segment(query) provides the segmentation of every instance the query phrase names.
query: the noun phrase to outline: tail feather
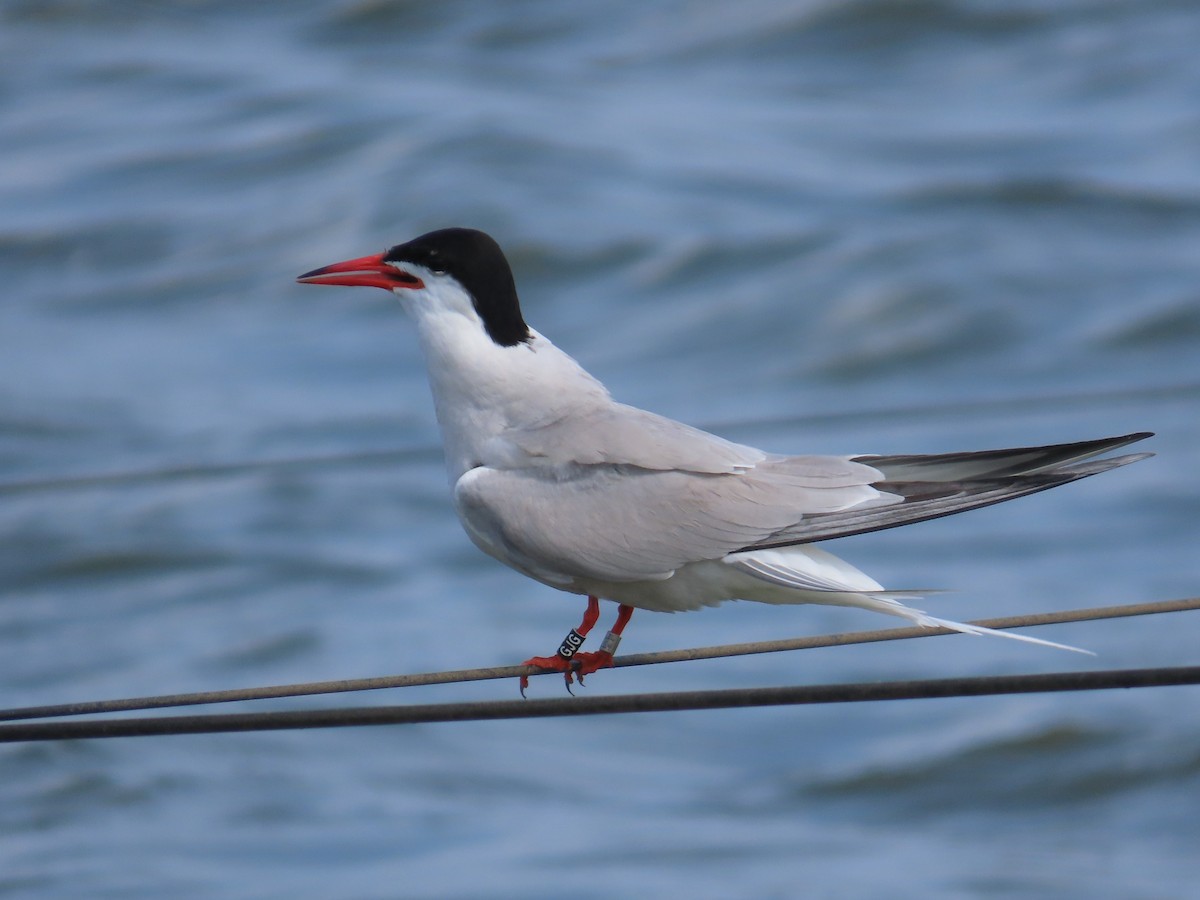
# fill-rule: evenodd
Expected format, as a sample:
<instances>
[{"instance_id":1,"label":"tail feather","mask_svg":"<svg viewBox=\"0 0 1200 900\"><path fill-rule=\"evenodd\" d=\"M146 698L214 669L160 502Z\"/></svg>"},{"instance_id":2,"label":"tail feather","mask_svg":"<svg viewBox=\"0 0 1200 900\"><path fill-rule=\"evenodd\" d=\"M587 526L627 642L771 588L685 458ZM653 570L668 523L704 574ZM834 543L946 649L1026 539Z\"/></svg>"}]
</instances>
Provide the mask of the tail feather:
<instances>
[{"instance_id":1,"label":"tail feather","mask_svg":"<svg viewBox=\"0 0 1200 900\"><path fill-rule=\"evenodd\" d=\"M966 634L981 636L994 636L1094 656L1094 652L1070 645L1033 637L1029 635L985 627L932 616L921 610L904 605L901 600L917 599L912 595L889 592L878 592L860 595L868 602L860 604L865 608L906 619L916 625L929 628L942 628Z\"/></svg>"},{"instance_id":2,"label":"tail feather","mask_svg":"<svg viewBox=\"0 0 1200 900\"><path fill-rule=\"evenodd\" d=\"M839 558L810 545L727 556L724 562L736 570L773 589L764 592L745 582L739 595L746 599L772 603L812 603L865 609L905 619L920 627L948 629L966 634L994 636L1092 655L1091 651L1026 635L935 617L902 602L917 600L926 593L886 591L872 578Z\"/></svg>"}]
</instances>

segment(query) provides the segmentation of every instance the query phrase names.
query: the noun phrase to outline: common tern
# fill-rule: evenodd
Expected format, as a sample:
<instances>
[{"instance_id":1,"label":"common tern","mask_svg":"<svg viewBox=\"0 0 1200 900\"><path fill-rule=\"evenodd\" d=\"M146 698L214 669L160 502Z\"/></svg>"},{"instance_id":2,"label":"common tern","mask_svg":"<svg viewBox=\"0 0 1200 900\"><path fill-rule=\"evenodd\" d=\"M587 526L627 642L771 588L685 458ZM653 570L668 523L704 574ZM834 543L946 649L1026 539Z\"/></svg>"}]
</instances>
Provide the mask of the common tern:
<instances>
[{"instance_id":1,"label":"common tern","mask_svg":"<svg viewBox=\"0 0 1200 900\"><path fill-rule=\"evenodd\" d=\"M607 389L570 357L524 321L511 268L496 240L479 230L452 228L431 232L377 254L328 265L298 277L307 284L379 287L396 295L417 325L442 436L455 509L469 537L484 552L540 583L587 597L587 614L552 656L527 659L525 665L563 673L568 684L612 663L614 650L634 609L679 612L739 599L774 604L818 603L875 610L924 626L999 636L1072 650L1063 644L938 618L903 603L914 595L887 591L873 579L814 543L936 518L1042 491L1145 458L1149 453L1094 459L1101 454L1152 435L1145 432L1066 444L928 455L779 455L743 445L614 400ZM617 620L596 653L578 651L599 616L599 598L619 603Z\"/></svg>"}]
</instances>

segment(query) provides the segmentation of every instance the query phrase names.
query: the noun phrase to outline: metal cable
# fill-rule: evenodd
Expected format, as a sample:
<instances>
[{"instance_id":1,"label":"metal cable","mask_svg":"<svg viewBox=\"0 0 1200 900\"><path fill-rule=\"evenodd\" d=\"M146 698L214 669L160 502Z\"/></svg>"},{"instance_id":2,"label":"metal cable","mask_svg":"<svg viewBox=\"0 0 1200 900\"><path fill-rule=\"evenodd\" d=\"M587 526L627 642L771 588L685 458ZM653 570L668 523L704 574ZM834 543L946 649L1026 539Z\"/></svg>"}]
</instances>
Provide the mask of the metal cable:
<instances>
[{"instance_id":1,"label":"metal cable","mask_svg":"<svg viewBox=\"0 0 1200 900\"><path fill-rule=\"evenodd\" d=\"M84 715L251 700L268 699L517 677L548 673L526 666L497 667L272 686L16 708L0 710L0 721ZM952 634L959 633L946 629L909 627L697 648L620 656L614 660L614 667L634 666L846 645ZM981 620L971 623L989 628L1004 629L1185 611L1200 609L1200 596L1176 600L1055 612Z\"/></svg>"},{"instance_id":2,"label":"metal cable","mask_svg":"<svg viewBox=\"0 0 1200 900\"><path fill-rule=\"evenodd\" d=\"M794 705L979 696L1021 693L1098 690L1200 684L1200 666L919 680L883 683L857 683L718 690L535 700L519 700L213 715L173 716L0 725L0 742L211 733L513 719Z\"/></svg>"}]
</instances>

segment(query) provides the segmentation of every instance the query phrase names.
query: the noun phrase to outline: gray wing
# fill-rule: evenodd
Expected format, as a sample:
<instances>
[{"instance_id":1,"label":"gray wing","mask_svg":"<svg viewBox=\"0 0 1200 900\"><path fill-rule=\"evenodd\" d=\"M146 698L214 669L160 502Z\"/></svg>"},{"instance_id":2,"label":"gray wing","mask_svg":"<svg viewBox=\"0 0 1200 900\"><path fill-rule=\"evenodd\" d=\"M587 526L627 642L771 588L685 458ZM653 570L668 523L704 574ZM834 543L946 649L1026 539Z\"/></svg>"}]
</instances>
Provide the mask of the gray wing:
<instances>
[{"instance_id":1,"label":"gray wing","mask_svg":"<svg viewBox=\"0 0 1200 900\"><path fill-rule=\"evenodd\" d=\"M853 458L880 471L884 477L874 483L874 488L903 498L903 502L883 508L838 510L809 516L765 538L750 542L742 550L764 549L818 541L894 527L990 505L1048 489L1153 456L1147 453L1083 462L1108 451L1151 437L1152 433L1144 432L1090 441L1014 449L928 455L865 456Z\"/></svg>"},{"instance_id":2,"label":"gray wing","mask_svg":"<svg viewBox=\"0 0 1200 900\"><path fill-rule=\"evenodd\" d=\"M702 473L611 464L527 467L519 469L473 468L455 486L455 504L467 530L481 547L506 562L543 580L562 582L579 577L618 582L665 578L687 563L720 558L744 546L768 539L807 516L900 501L869 486L882 477L874 467L832 456L771 458L739 473Z\"/></svg>"},{"instance_id":3,"label":"gray wing","mask_svg":"<svg viewBox=\"0 0 1200 900\"><path fill-rule=\"evenodd\" d=\"M1148 436L1144 433L1093 441L1033 448L921 456L827 457L768 457L730 472L683 471L664 467L676 444L632 441L629 456L664 465L662 469L622 463L540 465L514 469L476 468L465 474L455 487L455 506L472 537L491 554L543 580L562 582L581 577L616 582L664 578L687 563L721 558L732 552L782 547L882 529L947 515L1040 491L1144 458L1139 454L1089 462L1081 461ZM617 442L595 451L604 458L616 455ZM707 434L696 431L697 453L703 453ZM720 455L706 457L714 467Z\"/></svg>"}]
</instances>

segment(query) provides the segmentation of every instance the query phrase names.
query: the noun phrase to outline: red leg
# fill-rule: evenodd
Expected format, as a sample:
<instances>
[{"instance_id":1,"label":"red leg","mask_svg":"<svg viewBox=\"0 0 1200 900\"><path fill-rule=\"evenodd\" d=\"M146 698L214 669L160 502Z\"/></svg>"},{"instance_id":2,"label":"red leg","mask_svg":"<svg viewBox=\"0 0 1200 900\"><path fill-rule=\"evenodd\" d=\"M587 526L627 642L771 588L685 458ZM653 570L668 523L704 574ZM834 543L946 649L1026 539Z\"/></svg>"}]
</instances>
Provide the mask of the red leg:
<instances>
[{"instance_id":1,"label":"red leg","mask_svg":"<svg viewBox=\"0 0 1200 900\"><path fill-rule=\"evenodd\" d=\"M580 626L569 632L554 655L547 657L534 657L524 661L522 665L534 666L549 671L563 672L568 686L572 683L571 664L572 658L583 644L587 636L599 618L599 602L597 597L589 595L587 608ZM524 675L520 679L521 692L523 696L528 684L528 676Z\"/></svg>"},{"instance_id":2,"label":"red leg","mask_svg":"<svg viewBox=\"0 0 1200 900\"><path fill-rule=\"evenodd\" d=\"M602 668L613 666L613 655L620 641L621 636L633 613L633 607L620 604L617 619L612 628L607 634L599 650L595 652L579 653L570 662L571 669L577 676L580 684L584 684L584 677Z\"/></svg>"}]
</instances>

